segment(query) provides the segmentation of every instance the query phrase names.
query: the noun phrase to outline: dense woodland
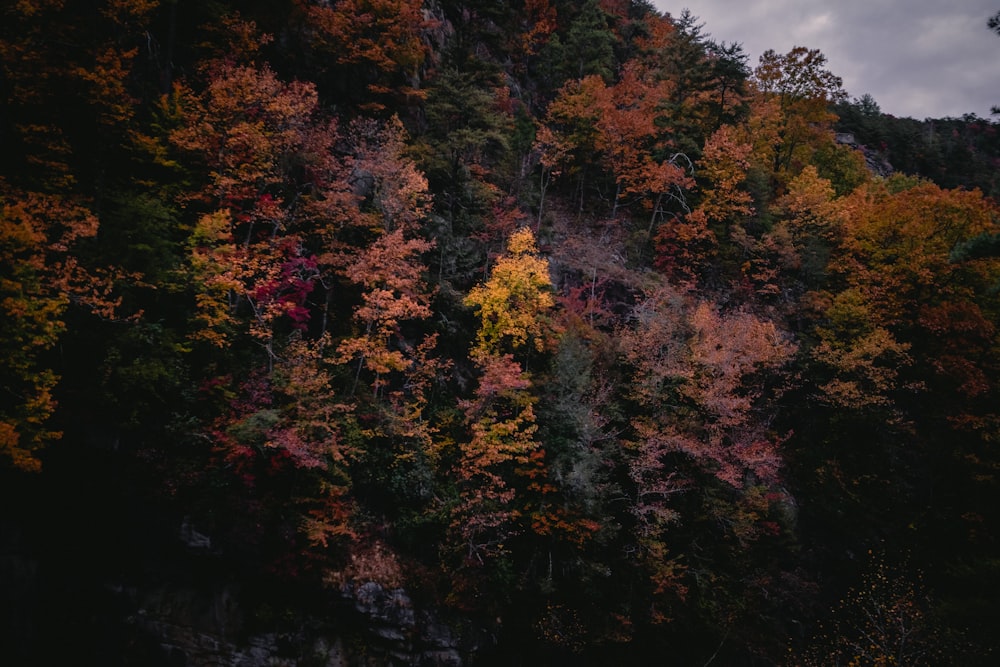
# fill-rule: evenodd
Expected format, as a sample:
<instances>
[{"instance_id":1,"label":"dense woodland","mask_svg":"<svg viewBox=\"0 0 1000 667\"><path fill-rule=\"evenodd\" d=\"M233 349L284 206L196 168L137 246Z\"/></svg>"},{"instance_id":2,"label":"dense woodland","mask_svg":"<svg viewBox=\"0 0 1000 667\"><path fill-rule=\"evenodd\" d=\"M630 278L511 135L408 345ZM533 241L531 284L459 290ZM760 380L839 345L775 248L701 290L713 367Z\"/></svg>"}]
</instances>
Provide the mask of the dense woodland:
<instances>
[{"instance_id":1,"label":"dense woodland","mask_svg":"<svg viewBox=\"0 0 1000 667\"><path fill-rule=\"evenodd\" d=\"M975 116L921 121L884 116L871 96L851 100L820 52L804 47L751 62L738 44L718 43L689 12L663 15L645 1L317 0L3 0L0 9L0 472L5 535L17 534L68 592L54 618L70 629L94 583L137 570L186 524L209 536L218 574L257 583L275 622L367 582L405 590L420 606L468 618L495 638L466 656L469 664L994 665L1000 581L1000 208L1000 125ZM44 663L45 631L24 629L44 614L24 601L62 596L40 584L1 617L16 658ZM873 175L865 156L892 165L892 174Z\"/></svg>"}]
</instances>

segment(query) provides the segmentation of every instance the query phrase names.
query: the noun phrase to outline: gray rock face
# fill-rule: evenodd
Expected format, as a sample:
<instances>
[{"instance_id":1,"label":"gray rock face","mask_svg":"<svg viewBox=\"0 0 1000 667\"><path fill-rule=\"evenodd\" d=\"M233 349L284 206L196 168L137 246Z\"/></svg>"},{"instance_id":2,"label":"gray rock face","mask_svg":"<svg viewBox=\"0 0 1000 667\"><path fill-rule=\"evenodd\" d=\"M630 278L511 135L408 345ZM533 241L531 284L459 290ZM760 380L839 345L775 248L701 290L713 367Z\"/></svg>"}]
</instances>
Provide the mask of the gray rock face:
<instances>
[{"instance_id":1,"label":"gray rock face","mask_svg":"<svg viewBox=\"0 0 1000 667\"><path fill-rule=\"evenodd\" d=\"M459 650L460 642L452 628L428 611L416 612L412 601L403 589L386 589L374 582L366 582L361 584L345 587L343 593L353 604L355 610L367 619L366 625L371 633L390 646L394 664L422 667L458 667L464 663Z\"/></svg>"},{"instance_id":2,"label":"gray rock face","mask_svg":"<svg viewBox=\"0 0 1000 667\"><path fill-rule=\"evenodd\" d=\"M853 133L837 133L835 139L838 144L848 146L860 151L864 157L867 169L873 175L878 177L885 178L893 174L895 170L882 154L866 146L859 144Z\"/></svg>"},{"instance_id":3,"label":"gray rock face","mask_svg":"<svg viewBox=\"0 0 1000 667\"><path fill-rule=\"evenodd\" d=\"M170 665L240 667L289 667L303 665L322 667L356 667L378 665L401 667L461 667L465 662L463 654L484 645L482 631L477 642L468 638L478 634L445 621L433 610L417 610L411 598L401 589L386 589L373 581L347 586L341 591L343 612L354 617L319 618L302 616L290 624L283 623L284 630L271 632L249 632L240 591L232 586L218 586L206 591L184 586L163 586L154 590L120 589L119 594L130 599L137 611L126 620L137 632L158 647L160 654Z\"/></svg>"},{"instance_id":4,"label":"gray rock face","mask_svg":"<svg viewBox=\"0 0 1000 667\"><path fill-rule=\"evenodd\" d=\"M185 516L178 531L178 537L185 546L193 552L212 553L212 542L210 536L198 531L192 523L190 517Z\"/></svg>"}]
</instances>

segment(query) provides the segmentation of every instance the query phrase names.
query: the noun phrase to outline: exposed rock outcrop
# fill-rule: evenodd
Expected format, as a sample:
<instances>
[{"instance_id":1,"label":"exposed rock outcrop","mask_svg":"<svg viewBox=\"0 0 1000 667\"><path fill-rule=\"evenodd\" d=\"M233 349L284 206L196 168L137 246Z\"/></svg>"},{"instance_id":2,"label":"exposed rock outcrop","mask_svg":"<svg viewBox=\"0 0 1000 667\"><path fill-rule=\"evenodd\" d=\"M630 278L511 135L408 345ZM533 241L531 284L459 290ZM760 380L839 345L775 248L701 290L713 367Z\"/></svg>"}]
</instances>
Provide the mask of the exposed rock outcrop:
<instances>
[{"instance_id":1,"label":"exposed rock outcrop","mask_svg":"<svg viewBox=\"0 0 1000 667\"><path fill-rule=\"evenodd\" d=\"M895 170L885 157L879 152L858 143L853 133L837 133L835 139L838 144L848 146L860 151L864 157L866 165L870 173L878 177L885 178L893 174Z\"/></svg>"},{"instance_id":2,"label":"exposed rock outcrop","mask_svg":"<svg viewBox=\"0 0 1000 667\"><path fill-rule=\"evenodd\" d=\"M219 585L207 590L183 585L162 586L152 590L122 589L119 594L129 599L137 610L126 619L146 646L155 645L156 659L166 664L187 666L216 665L227 667L279 667L303 665L334 667L381 665L400 667L461 667L465 661L463 657L483 646L489 635L443 619L432 610L419 610L403 589L386 589L373 581L343 588L342 595L329 616L303 615L279 624L283 629L256 633L251 630L241 592L235 585Z\"/></svg>"}]
</instances>

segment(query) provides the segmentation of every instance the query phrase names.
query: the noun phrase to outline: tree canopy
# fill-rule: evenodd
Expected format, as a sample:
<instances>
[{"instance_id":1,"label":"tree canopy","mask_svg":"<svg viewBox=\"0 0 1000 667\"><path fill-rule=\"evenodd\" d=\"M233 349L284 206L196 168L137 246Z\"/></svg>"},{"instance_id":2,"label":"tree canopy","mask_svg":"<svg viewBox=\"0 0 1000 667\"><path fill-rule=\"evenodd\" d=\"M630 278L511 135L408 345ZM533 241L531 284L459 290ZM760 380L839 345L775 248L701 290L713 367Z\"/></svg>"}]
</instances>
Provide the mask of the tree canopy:
<instances>
[{"instance_id":1,"label":"tree canopy","mask_svg":"<svg viewBox=\"0 0 1000 667\"><path fill-rule=\"evenodd\" d=\"M987 664L994 651L1000 495L999 125L976 117L917 121L887 117L870 96L850 100L819 49L767 50L753 68L739 44L716 43L692 13L662 14L646 2L534 0L515 2L376 0L181 3L171 0L21 0L0 5L0 484L38 502L10 503L3 520L47 534L53 505L68 513L78 503L111 527L131 507L157 507L159 544L173 540L180 520L212 537L204 559L237 579L272 582L257 623L314 608L349 615L309 596L349 596L367 584L408 592L423 612L460 617L469 664L646 664L668 655L679 664L817 664L833 654L845 664ZM83 489L116 489L115 512L103 515ZM158 564L168 557L137 543L126 552ZM40 649L29 636L16 659Z\"/></svg>"}]
</instances>

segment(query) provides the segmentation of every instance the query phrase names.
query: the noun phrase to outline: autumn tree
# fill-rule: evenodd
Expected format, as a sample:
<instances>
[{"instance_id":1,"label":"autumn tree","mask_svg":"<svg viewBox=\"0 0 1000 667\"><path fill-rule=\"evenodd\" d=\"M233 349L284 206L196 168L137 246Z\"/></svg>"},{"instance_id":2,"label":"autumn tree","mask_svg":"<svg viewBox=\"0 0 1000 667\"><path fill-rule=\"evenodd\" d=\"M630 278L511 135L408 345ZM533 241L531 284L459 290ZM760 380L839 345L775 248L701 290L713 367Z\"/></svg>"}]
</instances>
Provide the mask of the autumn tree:
<instances>
[{"instance_id":1,"label":"autumn tree","mask_svg":"<svg viewBox=\"0 0 1000 667\"><path fill-rule=\"evenodd\" d=\"M434 292L430 285L426 259L434 244L421 236L432 206L426 178L406 155L405 132L397 118L384 123L358 119L349 126L348 135L353 145L354 165L362 196L360 215L365 224L357 230L341 271L349 284L360 289L360 301L353 305L353 326L337 345L337 359L351 369L348 391L365 417L359 427L366 441L352 471L359 490L375 506L394 513L420 513L430 498L437 469L438 450L429 405L431 394L449 363L436 355L437 334L427 332Z\"/></svg>"},{"instance_id":2,"label":"autumn tree","mask_svg":"<svg viewBox=\"0 0 1000 667\"><path fill-rule=\"evenodd\" d=\"M656 237L657 256L653 264L679 282L692 282L702 273L716 250L720 236L725 240L743 229L746 220L753 212L752 198L745 188L752 146L741 140L739 132L731 126L723 125L707 140L697 168L701 188L699 201L693 210L661 225Z\"/></svg>"},{"instance_id":3,"label":"autumn tree","mask_svg":"<svg viewBox=\"0 0 1000 667\"><path fill-rule=\"evenodd\" d=\"M914 178L895 176L885 181L871 183L821 209L832 213L840 231L831 250L826 288L808 295L809 309L804 309L816 338L809 351L808 377L816 422L798 422L797 436L792 446L794 466L809 471L799 483L818 500L812 511L826 524L826 532L857 548L870 548L876 539L915 539L926 551L925 557L938 570L961 558L981 572L987 570L980 530L997 519L981 502L996 495L995 458L989 453L997 422L993 405L996 325L996 258L976 257L952 261L952 249L981 234L993 234L996 222L993 206L976 191L946 190ZM951 591L953 578L942 574L938 582ZM940 539L943 530L949 535L946 550ZM955 597L968 599L977 597L965 591Z\"/></svg>"},{"instance_id":4,"label":"autumn tree","mask_svg":"<svg viewBox=\"0 0 1000 667\"><path fill-rule=\"evenodd\" d=\"M519 18L521 23L521 30L517 31L514 38L516 42L512 50L522 63L521 67L525 70L533 67L537 56L546 45L558 26L558 17L556 8L547 0L525 0L523 11Z\"/></svg>"},{"instance_id":5,"label":"autumn tree","mask_svg":"<svg viewBox=\"0 0 1000 667\"><path fill-rule=\"evenodd\" d=\"M949 646L945 634L935 627L931 614L931 600L920 572L913 574L910 567L889 565L887 555L868 551L866 564L859 583L848 591L826 620L824 631L812 640L812 645L793 662L799 665L808 666L829 664L831 659L858 666L905 665L919 666L954 662L960 659L961 651L953 652L956 646Z\"/></svg>"},{"instance_id":6,"label":"autumn tree","mask_svg":"<svg viewBox=\"0 0 1000 667\"><path fill-rule=\"evenodd\" d=\"M164 152L189 168L192 187L175 195L181 216L190 223L184 272L191 286L189 347L197 358L210 360L198 373L207 392L220 396L205 402L200 419L215 456L203 475L207 487L221 479L242 493L226 495L218 501L233 508L234 524L218 526L234 543L246 542L258 563L275 566L274 560L306 558L325 565L342 555L355 530L349 459L356 446L346 435L354 407L343 393L342 367L331 332L344 333L348 319L339 323L333 314L351 306L333 302L349 281L349 267L361 252L354 244L373 217L364 214L350 178L348 144L331 118L320 110L318 93L313 83L283 81L259 54L267 40L250 21L237 21L228 39L240 42L222 56L202 63L203 88L197 78L178 85L173 97L177 116L169 129ZM378 183L387 193L377 206L398 229L408 223L410 201L391 201L398 189L381 179ZM373 333L381 343L389 334L375 327L385 321L371 315ZM374 245L365 258L371 263L380 251L394 257L391 249Z\"/></svg>"},{"instance_id":7,"label":"autumn tree","mask_svg":"<svg viewBox=\"0 0 1000 667\"><path fill-rule=\"evenodd\" d=\"M600 118L600 99L606 96L606 85L599 77L591 76L578 81L566 82L547 110L545 119L537 134L536 149L540 152L541 191L543 198L550 181L554 178L572 179L575 183L576 197L582 210L589 172L594 168L587 156L596 153L598 138L597 123Z\"/></svg>"},{"instance_id":8,"label":"autumn tree","mask_svg":"<svg viewBox=\"0 0 1000 667\"><path fill-rule=\"evenodd\" d=\"M505 544L531 526L528 490L544 491L544 452L535 436L537 429L534 405L537 400L529 377L515 355L546 350L551 342L552 331L546 314L554 305L547 262L538 256L534 236L526 226L515 232L508 241L506 254L498 259L487 282L472 289L465 302L476 309L480 323L476 343L470 355L481 375L474 399L464 402L463 408L469 427L469 440L460 444L460 456L456 472L460 484L461 498L453 513L453 530L457 531L467 548L467 558L481 563L488 557L504 557Z\"/></svg>"},{"instance_id":9,"label":"autumn tree","mask_svg":"<svg viewBox=\"0 0 1000 667\"><path fill-rule=\"evenodd\" d=\"M797 271L801 284L808 288L820 285L825 274L828 260L833 247L839 239L841 229L838 223L840 219L836 212L835 193L832 183L819 175L818 170L811 166L807 167L789 183L787 193L777 200L774 207L778 222L770 233L765 235L765 240L778 251L776 261L784 271Z\"/></svg>"},{"instance_id":10,"label":"autumn tree","mask_svg":"<svg viewBox=\"0 0 1000 667\"><path fill-rule=\"evenodd\" d=\"M3 315L0 331L0 345L5 361L0 378L0 390L4 397L0 411L0 452L17 467L27 470L40 470L39 451L62 435L48 423L56 406L53 391L59 377L44 357L66 331L66 313L71 304L87 308L105 318L115 318L118 301L112 297L113 276L96 274L80 263L78 256L82 242L97 235L99 221L84 205L69 198L16 190L0 180L0 305Z\"/></svg>"},{"instance_id":11,"label":"autumn tree","mask_svg":"<svg viewBox=\"0 0 1000 667\"><path fill-rule=\"evenodd\" d=\"M680 152L666 155L658 160L655 139L657 132L654 122L654 110L665 94L664 86L652 80L644 80L645 73L640 69L626 65L623 69L620 79L610 90L610 97L601 108L602 115L598 122L599 136L597 147L604 154L616 181L616 189L612 210L612 220L618 209L621 196L628 195L650 198L645 207L652 211L650 227L665 211L667 202L672 198L684 205L683 193L692 183L685 170L691 162Z\"/></svg>"},{"instance_id":12,"label":"autumn tree","mask_svg":"<svg viewBox=\"0 0 1000 667\"><path fill-rule=\"evenodd\" d=\"M425 35L435 24L423 11L421 0L340 0L331 3L312 0L296 0L294 21L309 51L314 69L320 69L323 81L330 83L335 91L371 111L382 110L391 99L416 101L422 96L421 83L422 69L429 54ZM366 84L363 94L358 83Z\"/></svg>"},{"instance_id":13,"label":"autumn tree","mask_svg":"<svg viewBox=\"0 0 1000 667\"><path fill-rule=\"evenodd\" d=\"M779 304L787 312L796 310L808 292L823 286L828 276L827 265L832 249L840 239L842 218L838 213L835 190L830 180L822 177L816 167L808 165L788 183L786 193L774 200L766 210L733 222L729 230L729 260L738 266L742 288L760 298Z\"/></svg>"},{"instance_id":14,"label":"autumn tree","mask_svg":"<svg viewBox=\"0 0 1000 667\"><path fill-rule=\"evenodd\" d=\"M474 287L466 299L466 304L476 309L481 322L473 355L482 355L512 353L533 349L539 352L549 348L552 332L546 313L554 306L548 262L538 256L534 235L529 228L521 228L512 235L507 244L507 253L496 261L487 283Z\"/></svg>"},{"instance_id":15,"label":"autumn tree","mask_svg":"<svg viewBox=\"0 0 1000 667\"><path fill-rule=\"evenodd\" d=\"M354 447L341 431L352 408L336 395L332 379L333 365L324 349L330 342L325 337L316 341L294 340L286 346L281 360L268 371L253 371L235 390L227 410L208 426L206 435L212 440L214 457L230 474L230 483L239 485L242 494L226 497L223 502L237 502L229 517L217 517L217 529L246 548L259 548L258 558L273 559L269 567L289 557L326 564L330 549L334 556L354 534L353 499L349 494L351 479L348 470ZM274 549L273 538L281 536L291 542Z\"/></svg>"},{"instance_id":16,"label":"autumn tree","mask_svg":"<svg viewBox=\"0 0 1000 667\"><path fill-rule=\"evenodd\" d=\"M5 83L3 90L5 150L4 161L8 176L32 179L31 188L63 192L81 185L99 193L107 184L95 178L95 171L116 172L137 112L154 89L147 76L152 55L139 47L149 46L150 28L157 3L150 0L109 0L96 3L81 3L70 0L35 0L5 4L2 10L3 25L0 29L0 69Z\"/></svg>"},{"instance_id":17,"label":"autumn tree","mask_svg":"<svg viewBox=\"0 0 1000 667\"><path fill-rule=\"evenodd\" d=\"M689 164L684 155L672 152L657 158L657 128L654 122L656 109L666 95L667 88L637 63L628 63L623 67L619 81L611 86L595 75L568 82L548 108L544 125L539 131L536 145L541 154L543 188L554 172L575 177L580 211L583 210L587 188L594 186L587 180L592 174L595 153L600 159L600 164L614 184L610 215L614 219L623 203L638 199L645 209L652 212L650 225L662 218L670 203L684 202L683 193L692 184L686 170Z\"/></svg>"},{"instance_id":18,"label":"autumn tree","mask_svg":"<svg viewBox=\"0 0 1000 667\"><path fill-rule=\"evenodd\" d=\"M687 548L681 538L685 524L699 522L707 512L745 549L780 531L778 520L785 497L779 487L782 457L778 450L785 436L771 427L784 368L796 348L774 324L745 311L723 312L713 303L694 300L666 287L650 294L635 308L633 327L620 333L621 355L633 370L629 396L638 408L632 411L626 461L637 562L649 578L650 621L667 622L692 587ZM693 495L704 499L696 511L683 500ZM713 593L695 588L699 596ZM698 560L704 564L708 554L702 553Z\"/></svg>"},{"instance_id":19,"label":"autumn tree","mask_svg":"<svg viewBox=\"0 0 1000 667\"><path fill-rule=\"evenodd\" d=\"M356 168L370 179L370 228L379 234L348 262L343 272L349 280L363 288L362 303L355 311L355 318L362 329L357 336L349 337L340 344L340 353L346 358L358 357L358 374L364 368L375 375L371 385L376 396L386 384L388 374L405 370L410 365L402 350L408 346L400 328L404 322L425 319L431 315L429 290L424 283L426 268L419 260L434 244L416 236L420 225L431 208L426 181L412 162L403 157L402 125L397 120L384 128L354 126L360 145Z\"/></svg>"},{"instance_id":20,"label":"autumn tree","mask_svg":"<svg viewBox=\"0 0 1000 667\"><path fill-rule=\"evenodd\" d=\"M201 325L194 335L209 342L224 346L234 319L248 314L247 331L274 361L277 328L301 328L308 316L305 300L322 272L331 270L340 262L336 244L339 230L357 220L356 208L342 164L330 147L336 135L335 126L317 116L317 94L312 84L282 82L269 67L244 66L222 62L214 66L208 87L200 96L189 96L186 123L171 134L173 146L203 158L209 170L209 181L198 205L203 207L190 241L192 273L198 278L197 315Z\"/></svg>"},{"instance_id":21,"label":"autumn tree","mask_svg":"<svg viewBox=\"0 0 1000 667\"><path fill-rule=\"evenodd\" d=\"M807 164L818 145L832 141L832 124L836 117L827 108L833 103L843 99L842 80L825 68L826 58L819 50L796 47L786 54L780 55L771 50L766 51L761 57L752 79L756 92L751 108L751 121L759 126L753 133L755 141L755 157L782 182L788 178L779 176L790 171L789 177Z\"/></svg>"},{"instance_id":22,"label":"autumn tree","mask_svg":"<svg viewBox=\"0 0 1000 667\"><path fill-rule=\"evenodd\" d=\"M884 340L891 346L932 345L924 351L942 376L950 377L956 390L971 397L987 387L979 365L966 356L984 353L994 327L989 321L992 306L984 298L995 261L989 258L958 263L950 262L951 250L963 242L994 229L992 210L979 193L943 190L927 183L893 192L891 184L872 184L840 202L839 213L844 219L843 238L831 262L831 270L847 284L834 301L830 313L841 312L846 319L830 319L829 334L823 336L832 350L846 343L850 348L875 332L884 331ZM861 395L870 396L877 394L861 390ZM891 368L899 365L887 359Z\"/></svg>"},{"instance_id":23,"label":"autumn tree","mask_svg":"<svg viewBox=\"0 0 1000 667\"><path fill-rule=\"evenodd\" d=\"M670 275L689 283L698 272L697 262L705 263L705 253L715 253L714 280L728 281L745 294L772 299L788 292L802 292L783 279L783 272L798 270L801 243L810 243L812 278L823 268L815 263L821 242L814 237L806 238L801 232L793 233L787 224L774 224L782 211L773 201L785 194L790 182L815 162L821 175L856 185L866 180L860 173L860 156L841 151L834 143L832 129L834 117L828 110L829 103L841 96L839 79L824 69L825 59L819 52L798 48L783 56L765 52L752 80L754 90L748 96L748 114L737 123L720 126L707 139L695 168L701 190L691 197L695 205L672 223L663 225L659 230L657 264Z\"/></svg>"}]
</instances>

